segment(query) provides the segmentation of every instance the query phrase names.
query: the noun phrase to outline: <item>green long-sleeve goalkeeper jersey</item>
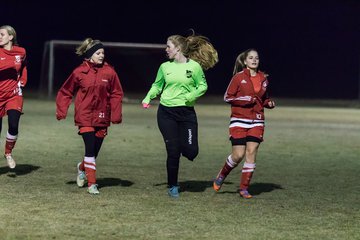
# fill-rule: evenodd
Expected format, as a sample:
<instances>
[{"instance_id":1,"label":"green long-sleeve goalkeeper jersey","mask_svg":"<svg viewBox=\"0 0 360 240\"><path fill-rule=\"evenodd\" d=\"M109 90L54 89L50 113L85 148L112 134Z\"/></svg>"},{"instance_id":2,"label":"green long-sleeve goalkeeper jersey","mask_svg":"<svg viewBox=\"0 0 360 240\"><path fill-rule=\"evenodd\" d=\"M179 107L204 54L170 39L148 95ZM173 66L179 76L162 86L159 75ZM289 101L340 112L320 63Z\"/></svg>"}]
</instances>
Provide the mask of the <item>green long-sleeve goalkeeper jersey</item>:
<instances>
[{"instance_id":1,"label":"green long-sleeve goalkeeper jersey","mask_svg":"<svg viewBox=\"0 0 360 240\"><path fill-rule=\"evenodd\" d=\"M185 63L178 63L174 61L167 61L160 66L155 80L146 96L142 102L145 103L151 103L149 102L161 93L160 100L161 104L168 107L185 106L194 106L196 100L205 93L207 89L207 85L204 73L200 65L196 62L190 59Z\"/></svg>"}]
</instances>

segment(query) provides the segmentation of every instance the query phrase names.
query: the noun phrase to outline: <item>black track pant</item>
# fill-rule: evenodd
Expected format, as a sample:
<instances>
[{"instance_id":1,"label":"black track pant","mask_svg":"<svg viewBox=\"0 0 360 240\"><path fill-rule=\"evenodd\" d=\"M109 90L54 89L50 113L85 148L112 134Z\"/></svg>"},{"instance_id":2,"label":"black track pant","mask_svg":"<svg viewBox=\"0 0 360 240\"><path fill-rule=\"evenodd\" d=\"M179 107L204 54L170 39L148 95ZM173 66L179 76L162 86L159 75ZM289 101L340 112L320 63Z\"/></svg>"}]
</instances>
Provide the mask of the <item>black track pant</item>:
<instances>
[{"instance_id":1,"label":"black track pant","mask_svg":"<svg viewBox=\"0 0 360 240\"><path fill-rule=\"evenodd\" d=\"M21 112L12 109L7 111L8 119L8 131L10 135L16 136L18 133L19 126L19 122L21 114ZM0 118L0 133L2 129L2 118Z\"/></svg>"},{"instance_id":2,"label":"black track pant","mask_svg":"<svg viewBox=\"0 0 360 240\"><path fill-rule=\"evenodd\" d=\"M104 138L102 138L96 137L95 132L86 132L81 134L85 145L85 156L88 157L97 157L103 142Z\"/></svg>"},{"instance_id":3,"label":"black track pant","mask_svg":"<svg viewBox=\"0 0 360 240\"><path fill-rule=\"evenodd\" d=\"M178 185L178 173L180 156L182 155L192 161L198 154L199 149L198 144L198 127L196 114L193 107L166 107L162 105L159 105L157 116L158 126L162 134L166 146L167 156L167 161L166 163L168 179L168 185L173 186Z\"/></svg>"}]
</instances>

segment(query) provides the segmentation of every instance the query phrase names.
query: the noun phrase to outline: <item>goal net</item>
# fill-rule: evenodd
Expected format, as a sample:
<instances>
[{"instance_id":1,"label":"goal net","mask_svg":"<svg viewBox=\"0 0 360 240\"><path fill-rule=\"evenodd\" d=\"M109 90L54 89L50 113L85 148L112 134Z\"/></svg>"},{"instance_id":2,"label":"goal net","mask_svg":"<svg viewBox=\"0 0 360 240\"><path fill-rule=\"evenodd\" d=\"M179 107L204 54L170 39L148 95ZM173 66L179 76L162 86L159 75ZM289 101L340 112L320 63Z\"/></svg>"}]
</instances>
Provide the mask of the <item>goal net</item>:
<instances>
[{"instance_id":1,"label":"goal net","mask_svg":"<svg viewBox=\"0 0 360 240\"><path fill-rule=\"evenodd\" d=\"M123 89L125 93L146 93L155 79L158 68L162 62L166 61L165 49L166 45L162 44L138 43L103 42L105 49L105 61L112 65L119 76ZM83 41L56 40L52 40L45 43L44 48L41 67L41 73L39 89L42 94L51 97L55 96L58 90L71 73L83 60L75 54L76 47L80 45Z\"/></svg>"}]
</instances>

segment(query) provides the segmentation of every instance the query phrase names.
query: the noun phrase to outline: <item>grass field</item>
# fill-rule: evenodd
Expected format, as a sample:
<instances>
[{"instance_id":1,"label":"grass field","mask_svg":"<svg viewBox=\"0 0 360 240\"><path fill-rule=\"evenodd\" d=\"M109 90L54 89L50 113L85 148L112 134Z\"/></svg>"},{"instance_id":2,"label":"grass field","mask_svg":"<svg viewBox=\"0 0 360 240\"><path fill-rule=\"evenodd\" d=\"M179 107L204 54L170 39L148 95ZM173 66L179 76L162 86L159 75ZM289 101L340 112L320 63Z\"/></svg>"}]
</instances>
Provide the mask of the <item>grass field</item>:
<instances>
[{"instance_id":1,"label":"grass field","mask_svg":"<svg viewBox=\"0 0 360 240\"><path fill-rule=\"evenodd\" d=\"M267 118L265 141L260 148L256 169L250 190L255 196L252 200L240 199L236 192L239 182L240 168L235 169L226 180L220 193L214 193L211 187L213 178L223 164L231 149L228 139L229 106L222 104L197 104L196 109L198 116L200 153L194 163L182 158L179 178L182 192L179 200L170 199L166 193L165 149L156 121L156 105L147 110L140 109L140 104L124 104L123 115L123 124L111 126L97 161L97 176L101 194L97 196L91 196L75 185L76 163L82 159L83 143L74 126L72 110L65 121L55 121L55 102L28 99L25 103L25 113L21 119L19 139L14 154L18 165L14 171L9 171L3 159L0 169L0 239L199 239L323 239L360 239L360 158L360 110L349 108L290 106L281 106L266 112ZM1 142L2 147L7 127L3 128ZM3 127L8 122L4 119Z\"/></svg>"}]
</instances>

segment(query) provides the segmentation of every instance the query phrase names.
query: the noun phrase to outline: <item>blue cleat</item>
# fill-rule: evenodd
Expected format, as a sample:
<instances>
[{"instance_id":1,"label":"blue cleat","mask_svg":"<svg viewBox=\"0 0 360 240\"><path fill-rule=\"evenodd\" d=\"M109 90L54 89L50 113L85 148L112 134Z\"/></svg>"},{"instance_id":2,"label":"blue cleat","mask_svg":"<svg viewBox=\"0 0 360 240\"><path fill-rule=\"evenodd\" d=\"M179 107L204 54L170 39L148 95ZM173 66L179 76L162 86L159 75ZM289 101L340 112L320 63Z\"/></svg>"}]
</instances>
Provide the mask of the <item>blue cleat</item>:
<instances>
[{"instance_id":1,"label":"blue cleat","mask_svg":"<svg viewBox=\"0 0 360 240\"><path fill-rule=\"evenodd\" d=\"M247 199L249 199L253 197L246 189L241 190L241 188L239 192L240 196L241 197Z\"/></svg>"},{"instance_id":2,"label":"blue cleat","mask_svg":"<svg viewBox=\"0 0 360 240\"><path fill-rule=\"evenodd\" d=\"M168 191L168 195L173 198L178 198L179 196L179 187L177 186L171 186Z\"/></svg>"}]
</instances>

